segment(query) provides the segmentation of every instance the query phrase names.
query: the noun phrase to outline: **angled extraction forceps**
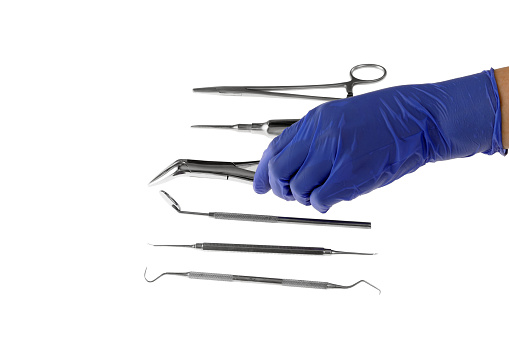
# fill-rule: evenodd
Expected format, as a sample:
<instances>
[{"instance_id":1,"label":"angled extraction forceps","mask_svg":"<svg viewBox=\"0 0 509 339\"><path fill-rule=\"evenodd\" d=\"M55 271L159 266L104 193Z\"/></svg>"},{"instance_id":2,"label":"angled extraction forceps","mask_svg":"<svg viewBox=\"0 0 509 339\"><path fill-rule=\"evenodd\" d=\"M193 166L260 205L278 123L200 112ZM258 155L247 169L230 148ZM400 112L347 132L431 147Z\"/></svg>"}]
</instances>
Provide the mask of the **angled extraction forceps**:
<instances>
[{"instance_id":1,"label":"angled extraction forceps","mask_svg":"<svg viewBox=\"0 0 509 339\"><path fill-rule=\"evenodd\" d=\"M291 93L279 92L276 91L283 91L309 89L332 88L345 87L347 93L347 97L353 96L353 88L355 85L372 83L380 81L385 78L387 72L385 68L377 64L360 64L353 67L350 71L350 80L345 82L335 83L329 84L309 85L283 86L223 86L196 88L193 89L194 92L215 93L230 95L253 95L262 96L283 97L322 100L328 101L341 99L343 98L303 95ZM383 73L380 77L373 79L361 79L354 76L354 72L363 68L374 68L382 71Z\"/></svg>"},{"instance_id":2,"label":"angled extraction forceps","mask_svg":"<svg viewBox=\"0 0 509 339\"><path fill-rule=\"evenodd\" d=\"M187 176L193 177L212 178L237 181L241 182L252 183L254 179L254 175L259 162L260 161L235 162L208 161L187 159L178 159L156 176L156 177L150 181L149 186L151 186L164 183L176 177Z\"/></svg>"}]
</instances>

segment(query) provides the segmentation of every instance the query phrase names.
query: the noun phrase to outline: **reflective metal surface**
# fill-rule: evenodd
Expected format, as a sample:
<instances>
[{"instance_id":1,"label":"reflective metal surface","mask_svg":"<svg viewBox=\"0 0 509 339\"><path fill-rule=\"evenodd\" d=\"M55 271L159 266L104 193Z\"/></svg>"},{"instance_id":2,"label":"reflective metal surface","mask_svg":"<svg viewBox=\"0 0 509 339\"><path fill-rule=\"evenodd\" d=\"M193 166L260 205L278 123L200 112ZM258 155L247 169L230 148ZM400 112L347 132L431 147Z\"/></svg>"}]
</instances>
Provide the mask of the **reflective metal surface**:
<instances>
[{"instance_id":1,"label":"reflective metal surface","mask_svg":"<svg viewBox=\"0 0 509 339\"><path fill-rule=\"evenodd\" d=\"M295 119L275 119L262 123L243 124L227 125L194 125L190 127L195 128L222 129L238 131L245 131L258 134L262 134L270 137L274 137L282 133L284 129L288 128L293 124L299 120Z\"/></svg>"},{"instance_id":2,"label":"reflective metal surface","mask_svg":"<svg viewBox=\"0 0 509 339\"><path fill-rule=\"evenodd\" d=\"M167 182L178 176L185 176L211 178L230 180L234 180L243 182L252 183L256 169L258 165L259 161L238 162L236 163L230 162L208 161L185 159L179 159L166 168L153 179L149 183L149 187Z\"/></svg>"},{"instance_id":3,"label":"reflective metal surface","mask_svg":"<svg viewBox=\"0 0 509 339\"><path fill-rule=\"evenodd\" d=\"M210 93L214 93L230 95L244 95L267 96L279 97L298 98L320 100L326 101L343 99L344 98L330 97L314 96L297 94L272 91L279 91L298 90L309 89L328 88L345 87L347 93L347 97L353 96L353 88L355 85L372 83L380 81L385 78L387 71L383 66L376 64L360 64L353 67L350 71L350 80L345 82L335 83L329 84L309 85L283 86L223 86L196 88L193 89L194 92ZM382 71L383 73L380 77L372 79L361 79L354 76L354 72L364 68L374 68Z\"/></svg>"},{"instance_id":4,"label":"reflective metal surface","mask_svg":"<svg viewBox=\"0 0 509 339\"><path fill-rule=\"evenodd\" d=\"M306 225L322 226L345 227L367 229L371 229L371 223L367 222L336 220L324 219L302 218L265 215L252 214L225 212L210 212L206 213L202 212L185 211L181 209L178 203L165 191L161 190L160 192L162 197L166 201L179 213L184 214L207 216L216 219L242 221L260 222L269 223L286 223Z\"/></svg>"}]
</instances>

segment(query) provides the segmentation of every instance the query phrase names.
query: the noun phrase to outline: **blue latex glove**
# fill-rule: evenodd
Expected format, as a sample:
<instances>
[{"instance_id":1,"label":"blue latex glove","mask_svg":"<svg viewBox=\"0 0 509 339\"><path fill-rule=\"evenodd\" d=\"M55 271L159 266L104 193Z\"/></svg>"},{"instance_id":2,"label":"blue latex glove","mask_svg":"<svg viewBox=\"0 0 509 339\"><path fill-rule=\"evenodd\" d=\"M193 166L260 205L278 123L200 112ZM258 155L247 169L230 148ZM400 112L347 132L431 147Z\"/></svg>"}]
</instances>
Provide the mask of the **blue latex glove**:
<instances>
[{"instance_id":1,"label":"blue latex glove","mask_svg":"<svg viewBox=\"0 0 509 339\"><path fill-rule=\"evenodd\" d=\"M505 154L501 139L501 117L499 97L493 69L478 74L434 84L412 85L389 88L346 99L329 102L318 106L272 141L264 153L256 172L253 185L256 192L262 194L272 189L277 196L287 200L296 200L305 205L311 205L323 214L334 204L344 200L351 200L361 195L388 184L430 162L470 156L480 152L491 155L496 152Z\"/></svg>"}]
</instances>

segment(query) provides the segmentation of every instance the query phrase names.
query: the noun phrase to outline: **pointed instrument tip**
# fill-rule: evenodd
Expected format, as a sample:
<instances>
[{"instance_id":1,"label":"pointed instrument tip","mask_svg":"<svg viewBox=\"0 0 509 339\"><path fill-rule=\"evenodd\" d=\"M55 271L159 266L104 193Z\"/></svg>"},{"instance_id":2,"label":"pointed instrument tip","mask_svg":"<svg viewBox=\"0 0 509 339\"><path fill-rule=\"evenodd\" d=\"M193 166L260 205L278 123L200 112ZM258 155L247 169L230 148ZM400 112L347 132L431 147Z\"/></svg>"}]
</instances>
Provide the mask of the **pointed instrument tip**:
<instances>
[{"instance_id":1,"label":"pointed instrument tip","mask_svg":"<svg viewBox=\"0 0 509 339\"><path fill-rule=\"evenodd\" d=\"M161 177L162 178L166 173L166 170L164 171L159 174L148 183L148 186L151 187L156 185L156 181L157 183Z\"/></svg>"},{"instance_id":2,"label":"pointed instrument tip","mask_svg":"<svg viewBox=\"0 0 509 339\"><path fill-rule=\"evenodd\" d=\"M164 173L162 173L158 175L148 183L148 187L152 187L157 185L160 178L164 176Z\"/></svg>"},{"instance_id":3,"label":"pointed instrument tip","mask_svg":"<svg viewBox=\"0 0 509 339\"><path fill-rule=\"evenodd\" d=\"M216 87L205 87L201 88L193 88L193 92L198 92L211 93L217 93L218 91Z\"/></svg>"},{"instance_id":4,"label":"pointed instrument tip","mask_svg":"<svg viewBox=\"0 0 509 339\"><path fill-rule=\"evenodd\" d=\"M192 125L191 128L202 128L219 129L235 129L235 125Z\"/></svg>"},{"instance_id":5,"label":"pointed instrument tip","mask_svg":"<svg viewBox=\"0 0 509 339\"><path fill-rule=\"evenodd\" d=\"M174 247L191 248L195 248L195 245L183 245L165 244L148 244L155 247Z\"/></svg>"},{"instance_id":6,"label":"pointed instrument tip","mask_svg":"<svg viewBox=\"0 0 509 339\"><path fill-rule=\"evenodd\" d=\"M186 164L187 160L183 159L179 159L174 162L169 166L167 167L161 172L153 179L149 182L148 187L153 186L159 184L161 184L170 180L173 178L174 174L180 170L181 166Z\"/></svg>"},{"instance_id":7,"label":"pointed instrument tip","mask_svg":"<svg viewBox=\"0 0 509 339\"><path fill-rule=\"evenodd\" d=\"M374 253L356 252L350 252L340 251L332 250L332 253L330 254L341 254L358 255L375 255L378 253Z\"/></svg>"}]
</instances>

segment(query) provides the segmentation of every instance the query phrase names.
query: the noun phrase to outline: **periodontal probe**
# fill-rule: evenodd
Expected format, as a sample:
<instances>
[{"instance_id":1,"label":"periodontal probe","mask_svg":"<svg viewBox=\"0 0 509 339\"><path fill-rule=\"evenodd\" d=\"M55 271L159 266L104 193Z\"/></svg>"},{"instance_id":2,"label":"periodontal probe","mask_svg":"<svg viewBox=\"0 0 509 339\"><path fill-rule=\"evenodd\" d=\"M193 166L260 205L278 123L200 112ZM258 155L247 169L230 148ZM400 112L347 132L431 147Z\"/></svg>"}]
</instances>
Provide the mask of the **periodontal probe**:
<instances>
[{"instance_id":1,"label":"periodontal probe","mask_svg":"<svg viewBox=\"0 0 509 339\"><path fill-rule=\"evenodd\" d=\"M149 244L156 247L176 247L200 249L207 251L223 251L246 252L272 253L287 254L320 255L344 254L353 255L374 255L377 253L370 253L350 252L340 251L319 247L286 246L272 245L235 244L225 243L198 243L190 245L177 245L155 244Z\"/></svg>"}]
</instances>

